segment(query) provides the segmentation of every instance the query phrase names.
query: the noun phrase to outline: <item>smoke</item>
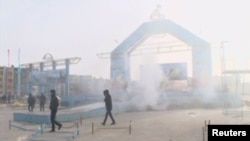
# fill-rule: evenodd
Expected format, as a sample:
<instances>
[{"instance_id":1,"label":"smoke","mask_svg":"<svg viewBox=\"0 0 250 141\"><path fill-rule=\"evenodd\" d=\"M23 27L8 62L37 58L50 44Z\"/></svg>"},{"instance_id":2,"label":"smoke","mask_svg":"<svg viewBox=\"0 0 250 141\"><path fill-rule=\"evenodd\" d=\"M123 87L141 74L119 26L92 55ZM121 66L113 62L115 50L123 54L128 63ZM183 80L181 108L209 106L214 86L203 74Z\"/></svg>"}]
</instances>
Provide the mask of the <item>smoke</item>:
<instances>
[{"instance_id":1,"label":"smoke","mask_svg":"<svg viewBox=\"0 0 250 141\"><path fill-rule=\"evenodd\" d=\"M146 56L147 57L143 59L146 64L142 65L141 64L140 71L140 77L141 76L139 81L137 83L139 90L135 92L132 94L133 96L131 99L132 104L133 108L140 111L151 110L155 110L159 108L159 100L161 99L160 86L161 82L163 79L163 72L160 65L156 63L156 59L155 61L154 58Z\"/></svg>"}]
</instances>

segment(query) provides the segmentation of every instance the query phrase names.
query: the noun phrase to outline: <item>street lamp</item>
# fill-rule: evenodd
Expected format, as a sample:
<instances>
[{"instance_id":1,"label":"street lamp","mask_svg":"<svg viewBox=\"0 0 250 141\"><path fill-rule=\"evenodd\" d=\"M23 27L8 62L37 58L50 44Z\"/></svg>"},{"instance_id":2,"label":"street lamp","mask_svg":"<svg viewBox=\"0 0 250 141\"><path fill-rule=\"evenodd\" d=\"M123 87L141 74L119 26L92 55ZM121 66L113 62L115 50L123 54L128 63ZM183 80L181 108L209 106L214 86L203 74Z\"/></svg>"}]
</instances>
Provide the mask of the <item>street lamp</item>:
<instances>
[{"instance_id":1,"label":"street lamp","mask_svg":"<svg viewBox=\"0 0 250 141\"><path fill-rule=\"evenodd\" d=\"M230 42L228 41L221 41L220 45L221 47L221 77L222 89L224 90L226 88L226 84L224 78L224 73L226 65L225 64L225 51L224 46L225 48L224 43Z\"/></svg>"}]
</instances>

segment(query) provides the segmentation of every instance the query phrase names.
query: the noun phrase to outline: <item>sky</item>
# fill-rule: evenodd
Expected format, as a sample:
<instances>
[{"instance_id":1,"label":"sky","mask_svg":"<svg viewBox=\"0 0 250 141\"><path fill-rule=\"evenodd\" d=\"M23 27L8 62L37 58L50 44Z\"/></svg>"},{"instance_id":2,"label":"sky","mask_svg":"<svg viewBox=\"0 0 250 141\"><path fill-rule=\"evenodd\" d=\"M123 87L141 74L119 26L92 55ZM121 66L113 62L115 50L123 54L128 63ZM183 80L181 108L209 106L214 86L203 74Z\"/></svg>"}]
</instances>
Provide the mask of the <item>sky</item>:
<instances>
[{"instance_id":1,"label":"sky","mask_svg":"<svg viewBox=\"0 0 250 141\"><path fill-rule=\"evenodd\" d=\"M80 57L81 61L77 64L72 65L70 69L70 74L89 75L97 77L109 78L110 59L100 59L96 54L107 52L111 52L137 28L143 23L150 21L150 16L155 9L157 5L161 5L161 11L165 18L172 20L195 34L212 43L217 43L225 40L225 57L227 62L230 66L247 68L250 64L250 56L248 55L250 50L250 15L250 3L246 0L149 0L56 0L0 0L0 66L6 66L10 64L18 67L18 50L20 50L20 64L42 61L43 56L47 53L53 54L54 59L58 59L72 57ZM10 51L8 62L8 50Z\"/></svg>"}]
</instances>

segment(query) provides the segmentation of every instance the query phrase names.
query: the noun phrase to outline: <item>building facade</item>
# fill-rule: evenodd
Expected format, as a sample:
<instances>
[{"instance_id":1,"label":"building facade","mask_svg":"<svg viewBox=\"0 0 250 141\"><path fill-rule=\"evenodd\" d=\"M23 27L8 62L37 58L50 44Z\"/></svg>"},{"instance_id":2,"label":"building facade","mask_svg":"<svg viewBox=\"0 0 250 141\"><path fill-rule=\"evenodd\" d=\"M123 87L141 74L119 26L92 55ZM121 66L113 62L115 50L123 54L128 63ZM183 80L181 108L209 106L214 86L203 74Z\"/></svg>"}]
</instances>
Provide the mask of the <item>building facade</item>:
<instances>
[{"instance_id":1,"label":"building facade","mask_svg":"<svg viewBox=\"0 0 250 141\"><path fill-rule=\"evenodd\" d=\"M15 75L17 75L17 69L13 67L7 67L3 66L1 67L0 68L0 95L7 95L14 96L16 91L15 92L16 84Z\"/></svg>"}]
</instances>

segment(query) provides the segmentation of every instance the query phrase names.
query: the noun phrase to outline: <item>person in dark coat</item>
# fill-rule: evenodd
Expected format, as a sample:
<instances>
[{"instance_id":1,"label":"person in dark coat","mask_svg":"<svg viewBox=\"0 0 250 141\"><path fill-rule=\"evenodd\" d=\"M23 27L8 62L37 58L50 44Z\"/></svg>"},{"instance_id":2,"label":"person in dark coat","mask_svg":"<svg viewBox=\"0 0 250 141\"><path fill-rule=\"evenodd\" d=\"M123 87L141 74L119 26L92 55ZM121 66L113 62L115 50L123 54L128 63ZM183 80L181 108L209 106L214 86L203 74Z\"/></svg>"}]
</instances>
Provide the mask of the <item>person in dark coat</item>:
<instances>
[{"instance_id":1,"label":"person in dark coat","mask_svg":"<svg viewBox=\"0 0 250 141\"><path fill-rule=\"evenodd\" d=\"M29 112L33 112L33 110L35 103L35 99L32 95L31 93L30 93L27 100L28 106L28 110Z\"/></svg>"},{"instance_id":2,"label":"person in dark coat","mask_svg":"<svg viewBox=\"0 0 250 141\"><path fill-rule=\"evenodd\" d=\"M112 121L111 125L114 125L116 123L113 117L111 112L112 110L112 98L110 94L109 93L109 89L108 91L107 89L103 91L103 93L105 97L104 102L105 102L106 112L105 117L102 123L102 125L105 125L106 123L106 119L107 121L108 115L110 117Z\"/></svg>"},{"instance_id":3,"label":"person in dark coat","mask_svg":"<svg viewBox=\"0 0 250 141\"><path fill-rule=\"evenodd\" d=\"M59 101L56 95L56 91L52 89L50 92L51 92L51 96L50 107L49 105L51 112L51 131L49 132L55 132L55 125L59 126L58 127L58 130L60 130L62 126L62 124L57 121L56 120L56 114L58 109L59 103Z\"/></svg>"},{"instance_id":4,"label":"person in dark coat","mask_svg":"<svg viewBox=\"0 0 250 141\"><path fill-rule=\"evenodd\" d=\"M45 107L44 109L46 101L46 96L42 93L41 92L40 101L40 111L44 111Z\"/></svg>"}]
</instances>

